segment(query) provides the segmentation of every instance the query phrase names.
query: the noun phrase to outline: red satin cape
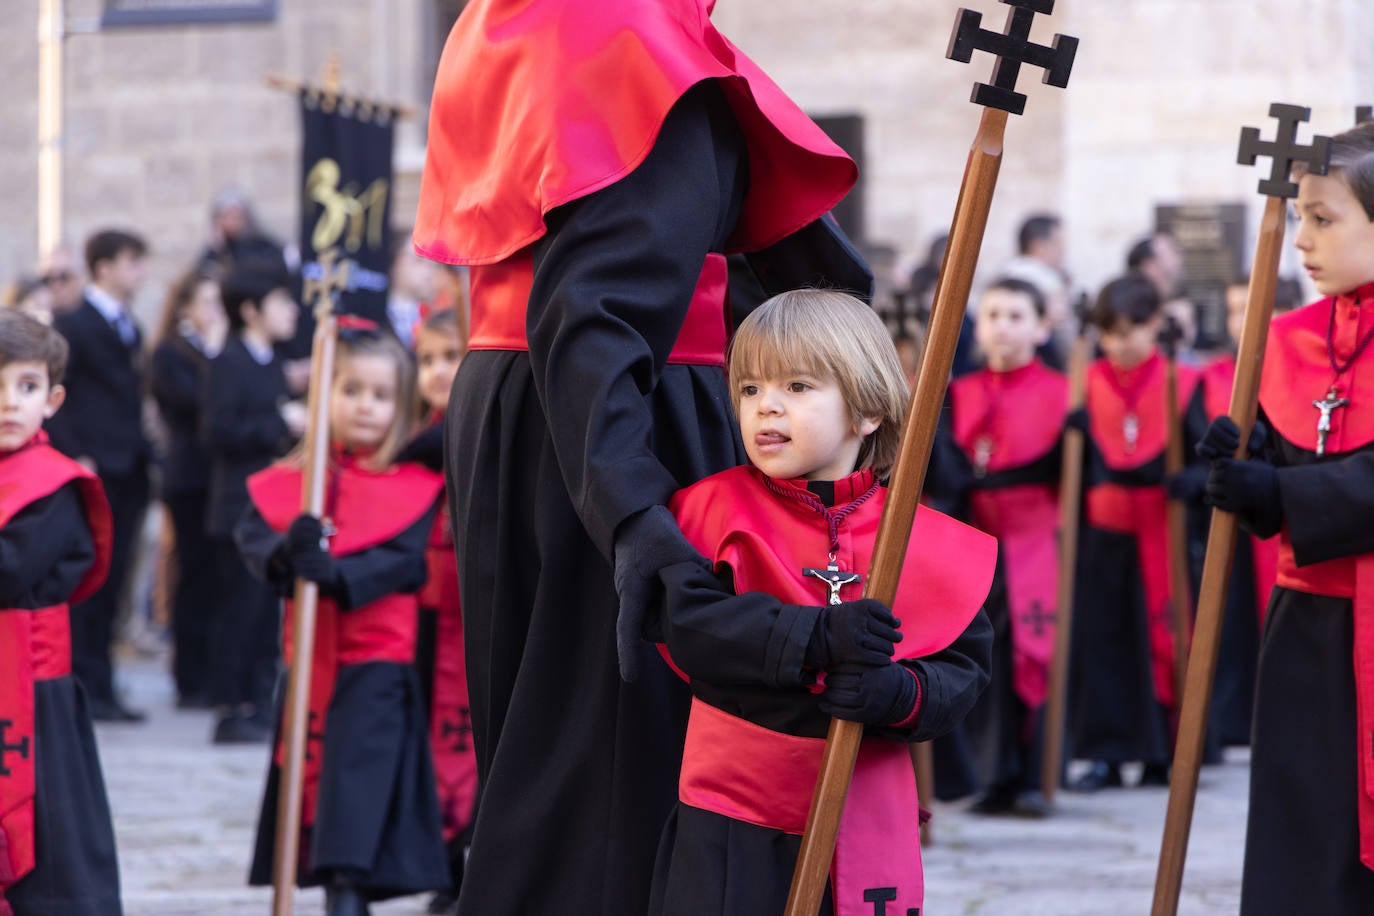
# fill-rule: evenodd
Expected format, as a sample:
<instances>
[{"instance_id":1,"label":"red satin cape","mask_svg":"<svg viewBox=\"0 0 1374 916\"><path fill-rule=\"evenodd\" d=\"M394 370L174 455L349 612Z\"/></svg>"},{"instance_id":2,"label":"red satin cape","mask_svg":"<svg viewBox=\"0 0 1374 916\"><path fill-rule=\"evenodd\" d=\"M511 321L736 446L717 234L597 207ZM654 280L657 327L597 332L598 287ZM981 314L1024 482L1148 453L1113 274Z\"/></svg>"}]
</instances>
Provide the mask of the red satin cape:
<instances>
[{"instance_id":1,"label":"red satin cape","mask_svg":"<svg viewBox=\"0 0 1374 916\"><path fill-rule=\"evenodd\" d=\"M1157 350L1138 366L1128 370L1118 370L1105 358L1094 361L1087 371L1087 406L1092 440L1109 468L1116 470L1130 470L1152 461L1164 452L1168 441L1168 414L1166 400L1166 361ZM1177 400L1180 417L1185 411L1199 380L1199 371L1188 366L1177 365ZM1126 418L1131 415L1136 418L1137 436L1133 446L1125 437Z\"/></svg>"},{"instance_id":2,"label":"red satin cape","mask_svg":"<svg viewBox=\"0 0 1374 916\"><path fill-rule=\"evenodd\" d=\"M668 111L687 90L705 79L719 80L747 141L751 184L728 250L746 251L764 248L826 214L854 185L858 173L854 164L768 76L714 28L707 0L605 0L577 3L566 0L475 0L466 7L449 36L436 75L425 162L413 240L419 254L445 263L488 264L503 260L543 236L545 215L554 208L607 187L631 172L648 156Z\"/></svg>"},{"instance_id":3,"label":"red satin cape","mask_svg":"<svg viewBox=\"0 0 1374 916\"><path fill-rule=\"evenodd\" d=\"M953 409L953 433L956 444L974 461L982 447L989 455L984 470L990 473L1026 466L1049 454L1059 442L1068 410L1068 382L1062 374L1049 368L1037 359L1023 367L1003 372L984 369L955 379L950 386Z\"/></svg>"},{"instance_id":4,"label":"red satin cape","mask_svg":"<svg viewBox=\"0 0 1374 916\"><path fill-rule=\"evenodd\" d=\"M4 892L35 867L35 760L39 750L36 745L34 682L70 674L70 634L67 604L39 609L0 609L0 726L0 744L25 746L0 752L0 801L0 914L8 910ZM49 446L46 434L41 431L23 447L0 458L0 528L28 506L75 480L95 546L95 558L68 600L79 602L102 585L108 572L112 543L112 525L109 507L98 479L93 473Z\"/></svg>"},{"instance_id":5,"label":"red satin cape","mask_svg":"<svg viewBox=\"0 0 1374 916\"><path fill-rule=\"evenodd\" d=\"M413 664L418 625L418 600L415 594L391 594L364 606L341 612L333 600L321 596L318 602L314 652L312 661L306 760L303 777L302 828L314 824L325 724L339 667L373 661ZM343 455L339 462L330 466L325 513L337 530L328 543L330 552L335 558L357 553L390 541L421 519L431 509L443 488L441 476L418 465L402 464L380 471L369 470ZM248 491L255 507L272 529L283 533L301 512L302 469L288 463L278 463L248 478ZM290 666L294 660L292 601L286 600L283 628L284 661ZM284 765L284 739L280 734L274 758L278 766Z\"/></svg>"}]
</instances>

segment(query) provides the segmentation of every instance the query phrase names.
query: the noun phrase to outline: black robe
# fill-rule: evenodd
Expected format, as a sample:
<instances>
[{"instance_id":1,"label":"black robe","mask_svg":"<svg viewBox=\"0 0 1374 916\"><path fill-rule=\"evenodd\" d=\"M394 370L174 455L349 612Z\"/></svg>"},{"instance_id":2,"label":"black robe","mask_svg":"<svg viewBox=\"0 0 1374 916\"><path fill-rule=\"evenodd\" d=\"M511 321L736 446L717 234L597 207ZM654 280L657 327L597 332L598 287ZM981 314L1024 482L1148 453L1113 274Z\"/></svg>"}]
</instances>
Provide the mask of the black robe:
<instances>
[{"instance_id":1,"label":"black robe","mask_svg":"<svg viewBox=\"0 0 1374 916\"><path fill-rule=\"evenodd\" d=\"M1374 913L1374 872L1360 863L1357 815L1356 697L1353 664L1353 613L1351 600L1310 594L1278 586L1271 595L1260 652L1252 746L1250 802L1241 903L1242 916L1287 916L1298 913L1351 916ZM1374 552L1374 443L1351 453L1320 458L1282 438L1271 425L1268 456L1277 466L1283 516L1299 565ZM1241 519L1257 536L1270 536L1276 530L1255 530L1254 520Z\"/></svg>"},{"instance_id":2,"label":"black robe","mask_svg":"<svg viewBox=\"0 0 1374 916\"><path fill-rule=\"evenodd\" d=\"M1073 757L1116 763L1136 761L1164 765L1172 760L1174 736L1171 712L1158 702L1153 684L1146 601L1135 536L1093 527L1084 516L1080 523L1079 545L1076 569L1069 697L1070 743ZM1084 489L1106 482L1125 487L1162 486L1165 479L1163 454L1141 466L1125 471L1110 469L1090 436L1085 437ZM1197 463L1195 447L1208 426L1200 385L1194 392L1183 414L1185 460ZM1220 752L1209 732L1208 758L1215 759ZM1196 529L1190 530L1189 540L1199 537ZM1190 585L1190 597L1195 597L1195 583Z\"/></svg>"},{"instance_id":3,"label":"black robe","mask_svg":"<svg viewBox=\"0 0 1374 916\"><path fill-rule=\"evenodd\" d=\"M71 675L34 682L35 705L35 868L3 894L18 916L116 916L121 913L118 866L111 816L85 694ZM56 492L25 507L0 530L0 608L37 610L67 601L96 557L81 499L74 484L67 484Z\"/></svg>"},{"instance_id":4,"label":"black robe","mask_svg":"<svg viewBox=\"0 0 1374 916\"><path fill-rule=\"evenodd\" d=\"M413 665L384 661L340 665L325 723L315 823L300 845L308 867L298 873L298 884L306 886L327 882L334 873L348 873L372 900L447 888L450 880L430 754L427 709ZM335 559L344 585L334 597L342 614L393 593L416 591L425 581L424 551L433 523L433 511L427 514L389 542ZM284 539L252 508L235 531L247 565L285 596L293 583L273 560ZM271 885L280 773L273 761L264 793L249 884Z\"/></svg>"}]
</instances>

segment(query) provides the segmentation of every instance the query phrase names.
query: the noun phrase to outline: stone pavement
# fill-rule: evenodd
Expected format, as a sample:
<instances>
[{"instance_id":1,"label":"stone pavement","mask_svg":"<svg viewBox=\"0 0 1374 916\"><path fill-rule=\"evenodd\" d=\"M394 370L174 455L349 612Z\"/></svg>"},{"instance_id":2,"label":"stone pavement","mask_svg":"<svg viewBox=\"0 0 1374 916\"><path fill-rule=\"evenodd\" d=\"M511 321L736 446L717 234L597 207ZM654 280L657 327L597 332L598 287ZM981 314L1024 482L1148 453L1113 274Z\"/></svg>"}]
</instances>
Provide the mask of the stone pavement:
<instances>
[{"instance_id":1,"label":"stone pavement","mask_svg":"<svg viewBox=\"0 0 1374 916\"><path fill-rule=\"evenodd\" d=\"M267 748L214 747L209 744L210 714L175 711L169 678L160 662L130 661L121 668L121 681L132 704L150 711L149 723L141 726L100 725L98 739L115 820L127 916L261 916L269 912L270 891L244 886L268 755ZM1164 789L1125 789L1084 796L1061 793L1057 815L1042 822L981 818L961 812L962 805L936 805L935 844L926 851L926 916L1132 916L1149 912L1166 797ZM1180 916L1230 916L1237 911L1248 776L1247 755L1233 753L1225 765L1204 770L1192 837ZM373 907L378 916L407 916L424 912L423 898L411 898ZM320 916L323 893L313 890L298 893L296 913Z\"/></svg>"}]
</instances>

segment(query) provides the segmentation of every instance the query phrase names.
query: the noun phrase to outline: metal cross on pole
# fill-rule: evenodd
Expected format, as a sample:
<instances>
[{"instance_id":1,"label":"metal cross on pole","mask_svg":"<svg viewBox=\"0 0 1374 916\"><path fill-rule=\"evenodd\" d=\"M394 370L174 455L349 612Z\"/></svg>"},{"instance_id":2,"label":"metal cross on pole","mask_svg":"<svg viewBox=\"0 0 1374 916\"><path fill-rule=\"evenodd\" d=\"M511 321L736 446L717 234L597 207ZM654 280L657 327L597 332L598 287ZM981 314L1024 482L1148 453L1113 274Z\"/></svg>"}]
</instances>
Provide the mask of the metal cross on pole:
<instances>
[{"instance_id":1,"label":"metal cross on pole","mask_svg":"<svg viewBox=\"0 0 1374 916\"><path fill-rule=\"evenodd\" d=\"M1007 113L1021 114L1025 99L1014 91L1022 63L1047 68L1046 81L1061 87L1067 83L1078 40L1056 35L1052 49L1030 43L1028 36L1034 13L1052 13L1055 0L1000 0L1012 8L1004 35L980 29L981 15L960 9L948 53L949 58L968 63L974 50L986 50L998 56L993 86L978 84L971 100L985 107L970 152L953 219L950 237L937 288L929 333L876 540L865 596L893 605L900 574L923 485L956 346L1000 168ZM853 772L863 730L862 724L835 719L831 725L785 911L786 916L815 916L820 907L845 798Z\"/></svg>"},{"instance_id":2,"label":"metal cross on pole","mask_svg":"<svg viewBox=\"0 0 1374 916\"><path fill-rule=\"evenodd\" d=\"M1199 593L1192 648L1189 657L1164 832L1151 916L1174 916L1177 911L1220 638L1221 627L1237 531L1236 516L1214 508ZM1290 179L1293 165L1301 162L1309 173L1325 175L1329 164L1330 140L1319 136L1307 147L1297 143L1298 125L1310 118L1310 108L1274 103L1269 114L1280 121L1275 141L1260 141L1258 128L1242 129L1238 160L1241 165L1253 165L1259 155L1274 157L1270 177L1259 182L1260 193L1268 197L1254 260L1228 415L1242 431L1235 459L1245 459L1250 432L1256 419L1258 389L1286 225L1286 200L1297 195L1298 185Z\"/></svg>"}]
</instances>

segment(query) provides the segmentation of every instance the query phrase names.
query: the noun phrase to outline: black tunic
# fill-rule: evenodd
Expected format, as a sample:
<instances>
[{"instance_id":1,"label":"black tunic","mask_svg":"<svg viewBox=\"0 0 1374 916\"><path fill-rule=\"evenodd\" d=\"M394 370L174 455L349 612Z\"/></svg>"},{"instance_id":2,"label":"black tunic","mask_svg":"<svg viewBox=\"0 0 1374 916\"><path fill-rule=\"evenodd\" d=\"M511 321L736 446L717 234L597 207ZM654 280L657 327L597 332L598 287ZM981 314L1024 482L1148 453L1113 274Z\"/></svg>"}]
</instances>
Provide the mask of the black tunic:
<instances>
[{"instance_id":1,"label":"black tunic","mask_svg":"<svg viewBox=\"0 0 1374 916\"><path fill-rule=\"evenodd\" d=\"M1242 916L1286 916L1297 913L1350 916L1374 913L1374 872L1360 863L1357 812L1356 702L1353 665L1353 612L1351 600L1307 594L1279 586L1271 596L1260 652L1251 761L1250 803L1241 904ZM1271 432L1268 457L1278 466L1283 515L1299 566L1374 552L1374 444L1345 455L1319 457ZM1273 530L1254 530L1260 536L1272 535Z\"/></svg>"},{"instance_id":2,"label":"black tunic","mask_svg":"<svg viewBox=\"0 0 1374 916\"><path fill-rule=\"evenodd\" d=\"M520 913L643 914L659 832L674 804L689 694L646 643L638 681L627 685L619 677L614 633L618 602L609 564L615 529L627 516L667 501L677 488L744 461L723 373L710 367L666 365L708 251L722 251L746 191L744 142L718 88L708 83L686 94L667 117L651 155L617 184L549 213L548 234L534 248L534 283L528 307L529 352L473 351L462 362L448 410L447 473L461 591L473 725L482 795L459 909L468 916Z\"/></svg>"},{"instance_id":3,"label":"black tunic","mask_svg":"<svg viewBox=\"0 0 1374 916\"><path fill-rule=\"evenodd\" d=\"M304 862L297 879L301 887L328 882L333 874L346 871L372 900L447 888L450 880L430 752L427 712L413 665L384 661L340 665L325 723L315 823L301 844ZM343 584L334 596L343 614L393 593L416 591L425 581L424 549L434 520L432 511L389 542L336 559ZM252 509L235 532L249 567L285 594L292 584L272 560L283 539ZM250 884L271 884L280 774L275 762L270 767L258 827Z\"/></svg>"},{"instance_id":4,"label":"black tunic","mask_svg":"<svg viewBox=\"0 0 1374 916\"><path fill-rule=\"evenodd\" d=\"M71 676L35 681L35 869L3 894L18 916L115 916L121 913L117 856L109 806L84 692ZM62 603L70 596L95 558L93 542L75 484L67 484L50 496L30 504L0 529L0 608L37 609Z\"/></svg>"},{"instance_id":5,"label":"black tunic","mask_svg":"<svg viewBox=\"0 0 1374 916\"><path fill-rule=\"evenodd\" d=\"M1157 701L1153 684L1145 591L1134 536L1095 527L1081 520L1076 571L1070 677L1070 737L1073 756L1116 763L1134 761L1161 764L1171 761L1174 735L1169 712ZM1164 479L1164 455L1129 471L1112 470L1088 435L1085 452L1085 488L1106 482L1126 487L1162 486ZM1208 427L1200 386L1194 393L1183 416L1185 456L1193 456L1195 445Z\"/></svg>"}]
</instances>

